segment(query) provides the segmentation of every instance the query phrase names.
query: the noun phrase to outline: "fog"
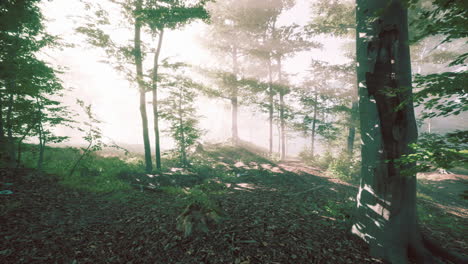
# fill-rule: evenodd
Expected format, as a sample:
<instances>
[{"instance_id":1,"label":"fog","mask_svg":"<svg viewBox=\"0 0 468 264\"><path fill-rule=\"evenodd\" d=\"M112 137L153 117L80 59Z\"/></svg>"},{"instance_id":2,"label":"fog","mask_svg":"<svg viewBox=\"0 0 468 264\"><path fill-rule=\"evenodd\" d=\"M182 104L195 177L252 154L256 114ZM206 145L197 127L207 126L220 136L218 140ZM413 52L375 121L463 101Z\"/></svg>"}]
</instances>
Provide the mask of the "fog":
<instances>
[{"instance_id":1,"label":"fog","mask_svg":"<svg viewBox=\"0 0 468 264\"><path fill-rule=\"evenodd\" d=\"M106 56L102 51L86 44L83 37L74 31L86 13L82 5L79 1L60 0L43 3L44 14L48 20L47 26L50 33L60 36L62 40L73 45L59 50L46 50L43 55L50 63L63 68L64 73L60 75L67 89L62 99L65 104L80 112L75 102L77 98L91 104L96 115L102 120L101 129L108 140L123 144L138 145L143 144L137 88L109 65L103 62ZM170 57L175 60L209 67L221 59L204 47L201 38L205 33L207 26L201 22L195 22L180 30L165 32L161 58ZM285 73L289 75L291 83L299 83L307 73L311 59L326 61L336 65L349 60L344 56L343 45L349 41L331 37L320 36L315 39L323 44L323 48L298 53L294 56L286 59L283 64ZM221 142L229 140L231 111L229 101L201 96L196 103L201 116L200 125L205 131L202 142ZM268 148L268 115L246 106L240 102L239 117L239 133L240 139ZM303 25L310 20L310 1L299 0L295 6L281 15L278 21L278 25L288 25L294 23ZM454 129L466 128L466 117L453 117L449 119L437 119L432 121L431 130L445 132ZM303 150L310 140L299 133L288 133L287 155L294 156ZM77 145L85 143L81 134L70 128L58 128L59 134L71 136L67 144ZM132 39L132 33L125 29L123 24L122 28L114 28L114 37L124 41ZM174 145L173 140L163 132L161 141L163 150L171 149ZM278 131L274 127L274 150L278 151ZM167 128L167 124L161 123L161 132ZM148 111L148 119L152 120L151 111ZM420 130L427 130L427 123ZM145 70L149 70L150 66L146 65ZM81 120L82 116L75 120Z\"/></svg>"}]
</instances>

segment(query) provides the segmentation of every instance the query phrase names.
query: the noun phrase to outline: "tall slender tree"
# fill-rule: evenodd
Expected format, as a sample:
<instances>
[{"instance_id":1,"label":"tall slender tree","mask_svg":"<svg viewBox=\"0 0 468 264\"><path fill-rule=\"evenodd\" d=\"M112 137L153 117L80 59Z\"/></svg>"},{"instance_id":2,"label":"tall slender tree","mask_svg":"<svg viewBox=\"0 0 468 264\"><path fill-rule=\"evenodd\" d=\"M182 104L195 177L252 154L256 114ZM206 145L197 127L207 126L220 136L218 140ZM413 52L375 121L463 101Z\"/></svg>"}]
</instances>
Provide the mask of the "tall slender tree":
<instances>
[{"instance_id":1,"label":"tall slender tree","mask_svg":"<svg viewBox=\"0 0 468 264\"><path fill-rule=\"evenodd\" d=\"M163 42L164 32L166 30L172 30L179 29L197 19L208 20L208 13L205 9L206 0L190 1L179 0L170 2L164 1L153 0L148 2L143 10L143 20L150 30L151 34L157 36L157 41L155 45L153 61L153 67L151 75L151 87L152 97L153 119L155 142L155 156L157 169L161 169L160 137L159 128L158 94L158 79L159 59Z\"/></svg>"}]
</instances>

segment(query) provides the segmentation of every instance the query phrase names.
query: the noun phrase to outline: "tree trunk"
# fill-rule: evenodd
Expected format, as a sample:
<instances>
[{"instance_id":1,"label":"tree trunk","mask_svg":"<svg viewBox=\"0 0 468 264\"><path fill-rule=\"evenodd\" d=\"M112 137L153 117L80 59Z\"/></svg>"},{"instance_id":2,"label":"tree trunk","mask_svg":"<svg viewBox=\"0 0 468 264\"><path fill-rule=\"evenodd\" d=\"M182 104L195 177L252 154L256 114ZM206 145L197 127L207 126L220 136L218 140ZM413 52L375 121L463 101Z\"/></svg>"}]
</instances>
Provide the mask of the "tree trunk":
<instances>
[{"instance_id":1,"label":"tree trunk","mask_svg":"<svg viewBox=\"0 0 468 264\"><path fill-rule=\"evenodd\" d=\"M268 89L269 89L268 93L269 99L269 154L270 158L273 152L273 94L272 69L271 60L269 57L268 62L268 71L269 85Z\"/></svg>"},{"instance_id":2,"label":"tree trunk","mask_svg":"<svg viewBox=\"0 0 468 264\"><path fill-rule=\"evenodd\" d=\"M416 175L410 171L415 164L398 165L395 160L412 152L408 145L417 139L417 130L412 100L410 56L408 42L407 10L401 0L357 0L357 75L360 99L359 103L362 145L362 161L361 182L357 198L357 213L352 232L369 243L371 254L392 263L408 263L408 252L415 256L417 263L434 263L434 258L425 245L419 229L416 206ZM370 25L368 21L374 21Z\"/></svg>"},{"instance_id":3,"label":"tree trunk","mask_svg":"<svg viewBox=\"0 0 468 264\"><path fill-rule=\"evenodd\" d=\"M45 139L42 123L39 123L38 129L39 131L39 155L37 163L37 169L38 171L42 171L43 165L44 154L46 142L46 137Z\"/></svg>"},{"instance_id":4,"label":"tree trunk","mask_svg":"<svg viewBox=\"0 0 468 264\"><path fill-rule=\"evenodd\" d=\"M145 156L145 169L148 174L152 171L152 162L150 142L149 138L148 125L148 121L146 107L146 91L145 86L143 82L143 68L142 64L141 43L140 35L141 31L141 22L139 17L142 7L142 0L137 0L135 3L135 12L134 39L134 54L136 69L136 76L139 89L140 96L139 100L140 106L140 112L142 121L143 135L144 146Z\"/></svg>"},{"instance_id":5,"label":"tree trunk","mask_svg":"<svg viewBox=\"0 0 468 264\"><path fill-rule=\"evenodd\" d=\"M13 135L13 116L12 118L13 112L14 96L12 92L9 97L9 101L8 102L6 120L7 138L6 143L7 141L8 161L8 166L12 168L16 166L15 142Z\"/></svg>"},{"instance_id":6,"label":"tree trunk","mask_svg":"<svg viewBox=\"0 0 468 264\"><path fill-rule=\"evenodd\" d=\"M313 119L312 123L311 140L311 152L312 158L315 154L315 140L316 124L317 112L318 104L317 99L318 101L318 95L316 90L315 89L314 102Z\"/></svg>"},{"instance_id":7,"label":"tree trunk","mask_svg":"<svg viewBox=\"0 0 468 264\"><path fill-rule=\"evenodd\" d=\"M233 144L236 145L239 143L238 128L238 90L237 83L235 83L233 87L232 88L231 100L232 122L232 129L231 127L232 132L232 136ZM236 46L234 44L232 56L233 62L233 73L235 80L235 82L237 82L237 76L239 71L238 66L238 51Z\"/></svg>"},{"instance_id":8,"label":"tree trunk","mask_svg":"<svg viewBox=\"0 0 468 264\"><path fill-rule=\"evenodd\" d=\"M28 127L26 131L24 133L22 137L18 140L17 147L17 160L16 158L17 163L16 167L19 168L21 163L22 145L22 143L32 129L36 123L34 120Z\"/></svg>"},{"instance_id":9,"label":"tree trunk","mask_svg":"<svg viewBox=\"0 0 468 264\"><path fill-rule=\"evenodd\" d=\"M283 86L282 85L282 74L281 61L281 57L279 56L277 57L278 71L278 84L279 82L281 88L280 89L279 95L280 99L280 108L279 110L280 116L281 143L281 147L280 160L284 160L286 158L285 137L285 126L284 107L285 109L284 102L284 97L286 92Z\"/></svg>"},{"instance_id":10,"label":"tree trunk","mask_svg":"<svg viewBox=\"0 0 468 264\"><path fill-rule=\"evenodd\" d=\"M3 96L0 91L0 162L6 160L7 153L5 153L5 152L7 148L7 144L5 134L3 118Z\"/></svg>"},{"instance_id":11,"label":"tree trunk","mask_svg":"<svg viewBox=\"0 0 468 264\"><path fill-rule=\"evenodd\" d=\"M155 144L155 150L156 168L161 170L161 161L160 146L159 123L158 99L157 81L158 75L158 62L161 49L162 45L162 42L164 34L164 30L160 29L158 42L156 51L154 57L153 65L152 86L152 100L153 110L154 122Z\"/></svg>"},{"instance_id":12,"label":"tree trunk","mask_svg":"<svg viewBox=\"0 0 468 264\"><path fill-rule=\"evenodd\" d=\"M3 96L1 92L0 93L0 149L4 149L3 145L5 141L4 123L3 122Z\"/></svg>"},{"instance_id":13,"label":"tree trunk","mask_svg":"<svg viewBox=\"0 0 468 264\"><path fill-rule=\"evenodd\" d=\"M347 142L347 152L350 157L352 157L354 149L354 143L356 130L355 126L357 118L358 110L358 102L354 101L352 104L351 110L351 114L349 128Z\"/></svg>"},{"instance_id":14,"label":"tree trunk","mask_svg":"<svg viewBox=\"0 0 468 264\"><path fill-rule=\"evenodd\" d=\"M232 110L231 115L232 113L232 134L233 144L236 145L239 143L238 131L237 122L238 107L238 103L237 96L233 96L231 99L231 104Z\"/></svg>"},{"instance_id":15,"label":"tree trunk","mask_svg":"<svg viewBox=\"0 0 468 264\"><path fill-rule=\"evenodd\" d=\"M183 120L182 101L182 92L180 92L179 97L178 111L179 113L179 120L181 143L180 141L181 157L181 162L184 167L188 166L186 154L184 127Z\"/></svg>"}]
</instances>

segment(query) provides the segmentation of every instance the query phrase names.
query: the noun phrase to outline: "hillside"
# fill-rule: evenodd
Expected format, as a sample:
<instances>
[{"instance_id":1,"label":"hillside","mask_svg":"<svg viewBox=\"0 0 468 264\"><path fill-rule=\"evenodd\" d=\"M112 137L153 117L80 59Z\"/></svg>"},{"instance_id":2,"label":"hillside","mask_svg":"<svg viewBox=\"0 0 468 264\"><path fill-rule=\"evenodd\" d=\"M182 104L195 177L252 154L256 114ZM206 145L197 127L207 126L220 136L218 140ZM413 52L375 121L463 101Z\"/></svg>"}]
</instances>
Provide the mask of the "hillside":
<instances>
[{"instance_id":1,"label":"hillside","mask_svg":"<svg viewBox=\"0 0 468 264\"><path fill-rule=\"evenodd\" d=\"M191 168L168 168L165 173L154 175L145 174L123 166L111 176L103 173L75 175L73 180L64 176L39 173L32 169L1 170L1 189L12 192L0 194L0 218L1 224L0 263L244 263L381 263L369 256L365 243L349 234L357 190L356 186L333 177L319 168L307 166L298 161L275 163L249 150L223 145L207 146L196 154ZM461 197L456 185L466 184L468 176L452 175L449 179L425 177L420 186L420 208L424 230L446 246L460 252L466 252L468 248L466 237L467 203ZM95 185L107 183L114 187L100 187ZM95 186L91 188L84 182L92 182ZM108 177L101 182L98 177Z\"/></svg>"}]
</instances>

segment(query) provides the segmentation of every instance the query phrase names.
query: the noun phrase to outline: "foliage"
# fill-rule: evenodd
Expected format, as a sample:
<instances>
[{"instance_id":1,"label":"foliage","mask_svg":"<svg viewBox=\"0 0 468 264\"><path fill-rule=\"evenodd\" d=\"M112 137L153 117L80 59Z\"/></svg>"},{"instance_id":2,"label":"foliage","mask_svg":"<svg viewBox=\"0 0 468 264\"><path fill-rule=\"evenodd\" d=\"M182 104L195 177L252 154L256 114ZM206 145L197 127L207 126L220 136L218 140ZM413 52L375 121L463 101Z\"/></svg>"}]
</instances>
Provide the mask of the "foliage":
<instances>
[{"instance_id":1,"label":"foliage","mask_svg":"<svg viewBox=\"0 0 468 264\"><path fill-rule=\"evenodd\" d=\"M168 95L162 102L162 106L160 111L161 118L167 120L170 124L167 132L176 142L178 149L180 159L183 166L188 166L187 153L190 148L195 145L202 134L202 130L197 127L198 123L198 119L194 105L194 103L199 85L189 78L181 74L173 75L166 74L161 81L161 87L169 89Z\"/></svg>"},{"instance_id":2,"label":"foliage","mask_svg":"<svg viewBox=\"0 0 468 264\"><path fill-rule=\"evenodd\" d=\"M68 187L79 190L83 190L100 193L106 193L116 191L128 190L130 186L127 182L123 181L116 176L123 172L136 172L140 171L138 164L134 164L123 160L117 157L102 157L94 153L88 155L87 159L82 162L80 167L76 171L77 173L70 175L70 169L82 155L79 149L73 148L46 147L47 155L45 156L44 161L43 171L48 174L56 175L60 183ZM25 167L31 168L35 168L38 153L34 145L27 144L24 148L23 161Z\"/></svg>"},{"instance_id":3,"label":"foliage","mask_svg":"<svg viewBox=\"0 0 468 264\"><path fill-rule=\"evenodd\" d=\"M419 137L418 142L411 145L414 151L414 153L403 157L397 161L401 165L414 163L418 164L407 173L418 172L424 172L434 168L450 169L458 165L467 164L468 162L468 155L462 151L468 149L468 131L455 131L444 135L424 133Z\"/></svg>"},{"instance_id":4,"label":"foliage","mask_svg":"<svg viewBox=\"0 0 468 264\"><path fill-rule=\"evenodd\" d=\"M81 100L77 100L77 102L84 112L86 116L86 121L83 122L83 125L86 126L86 130L82 128L78 127L78 130L85 133L83 139L88 142L87 148L81 148L82 154L76 161L71 169L69 174L72 176L75 170L82 160L84 158L90 153L98 151L104 149L102 148L108 146L105 142L104 144L102 133L98 125L102 122L97 119L92 111L92 104L87 105Z\"/></svg>"},{"instance_id":5,"label":"foliage","mask_svg":"<svg viewBox=\"0 0 468 264\"><path fill-rule=\"evenodd\" d=\"M312 6L312 11L314 15L311 22L304 28L309 35L324 34L325 33L339 36L355 34L355 9L353 1L333 1L321 0L315 2Z\"/></svg>"},{"instance_id":6,"label":"foliage","mask_svg":"<svg viewBox=\"0 0 468 264\"><path fill-rule=\"evenodd\" d=\"M466 88L467 74L465 69L466 65L465 61L468 55L464 49L448 66L454 66L453 70L441 73L425 75L426 76L416 75L415 82L416 87L422 89L416 93L416 101L430 112L423 113L423 118L429 118L439 116L456 115L467 110ZM413 41L420 41L429 37L438 35L444 37L439 45L453 41L458 39L462 40L467 37L468 27L468 11L466 3L463 1L436 0L428 7L420 8L412 24L418 29Z\"/></svg>"},{"instance_id":7,"label":"foliage","mask_svg":"<svg viewBox=\"0 0 468 264\"><path fill-rule=\"evenodd\" d=\"M36 0L26 0L24 1L3 1L0 5L0 56L0 146L1 152L8 151L7 155L1 153L1 159L6 157L15 163L19 163L22 142L25 138L38 136L42 146L47 142L58 142L66 138L53 135L52 128L59 125L70 123L68 110L57 101L49 98L53 96L59 96L64 87L57 76L59 72L39 58L42 50L46 47L52 47L61 46L57 38L47 33L45 29L43 16ZM15 156L15 143L18 147L18 156Z\"/></svg>"},{"instance_id":8,"label":"foliage","mask_svg":"<svg viewBox=\"0 0 468 264\"><path fill-rule=\"evenodd\" d=\"M328 166L327 171L337 178L347 181L354 181L354 182L358 181L360 174L360 161L352 158L348 153L341 152L338 156L331 161Z\"/></svg>"},{"instance_id":9,"label":"foliage","mask_svg":"<svg viewBox=\"0 0 468 264\"><path fill-rule=\"evenodd\" d=\"M416 105L424 105L424 110L422 118L431 118L439 116L457 115L468 110L468 90L466 86L468 82L468 72L464 71L465 72L446 72L438 74L420 75L416 75L414 82L416 86L423 89L415 93L415 101Z\"/></svg>"}]
</instances>

